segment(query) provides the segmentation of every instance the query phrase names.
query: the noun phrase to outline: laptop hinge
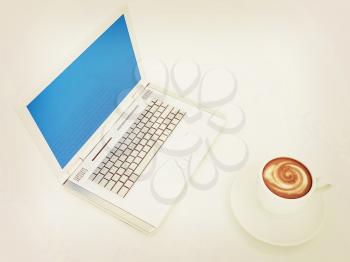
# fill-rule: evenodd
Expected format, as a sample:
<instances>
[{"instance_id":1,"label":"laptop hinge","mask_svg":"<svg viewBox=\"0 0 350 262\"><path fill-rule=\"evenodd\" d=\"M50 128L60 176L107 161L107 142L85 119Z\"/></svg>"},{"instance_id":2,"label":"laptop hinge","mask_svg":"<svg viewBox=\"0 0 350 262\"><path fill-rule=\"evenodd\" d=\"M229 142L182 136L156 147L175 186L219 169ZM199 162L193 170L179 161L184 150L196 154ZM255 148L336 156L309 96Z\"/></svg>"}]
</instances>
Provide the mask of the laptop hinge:
<instances>
[{"instance_id":1,"label":"laptop hinge","mask_svg":"<svg viewBox=\"0 0 350 262\"><path fill-rule=\"evenodd\" d=\"M67 171L68 174L71 175L76 171L83 162L83 159L82 158L78 158L75 162L75 163L71 165Z\"/></svg>"}]
</instances>

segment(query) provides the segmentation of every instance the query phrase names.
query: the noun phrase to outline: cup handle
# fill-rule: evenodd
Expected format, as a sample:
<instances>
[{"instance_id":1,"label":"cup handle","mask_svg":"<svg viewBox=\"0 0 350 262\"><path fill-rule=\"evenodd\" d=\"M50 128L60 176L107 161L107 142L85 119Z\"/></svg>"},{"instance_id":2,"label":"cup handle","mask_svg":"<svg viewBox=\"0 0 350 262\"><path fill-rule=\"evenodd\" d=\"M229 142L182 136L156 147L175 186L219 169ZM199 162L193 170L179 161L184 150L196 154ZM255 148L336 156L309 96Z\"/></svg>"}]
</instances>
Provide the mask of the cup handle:
<instances>
[{"instance_id":1,"label":"cup handle","mask_svg":"<svg viewBox=\"0 0 350 262\"><path fill-rule=\"evenodd\" d=\"M332 183L331 183L327 180L323 179L325 178L320 177L316 177L316 189L319 190L324 190L328 189L332 187Z\"/></svg>"}]
</instances>

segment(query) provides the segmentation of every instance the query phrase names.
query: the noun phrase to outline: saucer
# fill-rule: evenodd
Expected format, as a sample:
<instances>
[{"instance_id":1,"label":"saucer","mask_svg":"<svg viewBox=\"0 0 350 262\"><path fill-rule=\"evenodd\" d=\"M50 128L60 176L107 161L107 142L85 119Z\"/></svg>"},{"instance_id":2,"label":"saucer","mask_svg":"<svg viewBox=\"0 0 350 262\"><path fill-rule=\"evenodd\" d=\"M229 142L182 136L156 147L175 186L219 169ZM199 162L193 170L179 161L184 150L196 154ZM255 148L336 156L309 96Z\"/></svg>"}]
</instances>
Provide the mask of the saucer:
<instances>
[{"instance_id":1,"label":"saucer","mask_svg":"<svg viewBox=\"0 0 350 262\"><path fill-rule=\"evenodd\" d=\"M257 197L256 189L257 185L257 177L254 175L242 175L237 177L233 185L231 193L231 207L235 217L239 224L250 234L257 239L266 243L279 246L292 246L299 245L309 240L317 234L323 225L325 215L324 200L323 202L322 192L315 192L306 205L296 213L285 215L279 215L271 213L262 207Z\"/></svg>"}]
</instances>

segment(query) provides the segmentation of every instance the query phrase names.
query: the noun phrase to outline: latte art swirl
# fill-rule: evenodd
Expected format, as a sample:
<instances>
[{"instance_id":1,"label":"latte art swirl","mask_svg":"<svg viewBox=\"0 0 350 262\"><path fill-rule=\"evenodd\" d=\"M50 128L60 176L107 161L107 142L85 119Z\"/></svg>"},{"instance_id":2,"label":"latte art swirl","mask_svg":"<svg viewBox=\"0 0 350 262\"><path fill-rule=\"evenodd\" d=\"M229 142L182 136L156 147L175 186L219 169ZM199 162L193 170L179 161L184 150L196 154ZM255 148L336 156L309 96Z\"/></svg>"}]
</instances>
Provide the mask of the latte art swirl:
<instances>
[{"instance_id":1,"label":"latte art swirl","mask_svg":"<svg viewBox=\"0 0 350 262\"><path fill-rule=\"evenodd\" d=\"M277 158L270 161L265 167L263 171L263 177L265 185L275 194L281 197L291 199L299 198L303 196L308 193L311 188L312 184L312 179L311 175L309 171L303 164L296 160L289 158Z\"/></svg>"}]
</instances>

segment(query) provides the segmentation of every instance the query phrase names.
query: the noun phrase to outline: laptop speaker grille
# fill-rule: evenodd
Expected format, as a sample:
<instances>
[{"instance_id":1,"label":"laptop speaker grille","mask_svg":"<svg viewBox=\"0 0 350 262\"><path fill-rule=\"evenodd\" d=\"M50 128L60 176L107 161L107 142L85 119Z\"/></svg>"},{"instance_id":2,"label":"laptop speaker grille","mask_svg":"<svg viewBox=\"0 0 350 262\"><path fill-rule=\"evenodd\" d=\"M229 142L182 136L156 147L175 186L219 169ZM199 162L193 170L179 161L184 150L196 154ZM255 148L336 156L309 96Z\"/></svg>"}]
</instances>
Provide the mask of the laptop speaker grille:
<instances>
[{"instance_id":1,"label":"laptop speaker grille","mask_svg":"<svg viewBox=\"0 0 350 262\"><path fill-rule=\"evenodd\" d=\"M79 182L81 180L88 170L84 168L83 168L75 175L74 180L75 180Z\"/></svg>"}]
</instances>

